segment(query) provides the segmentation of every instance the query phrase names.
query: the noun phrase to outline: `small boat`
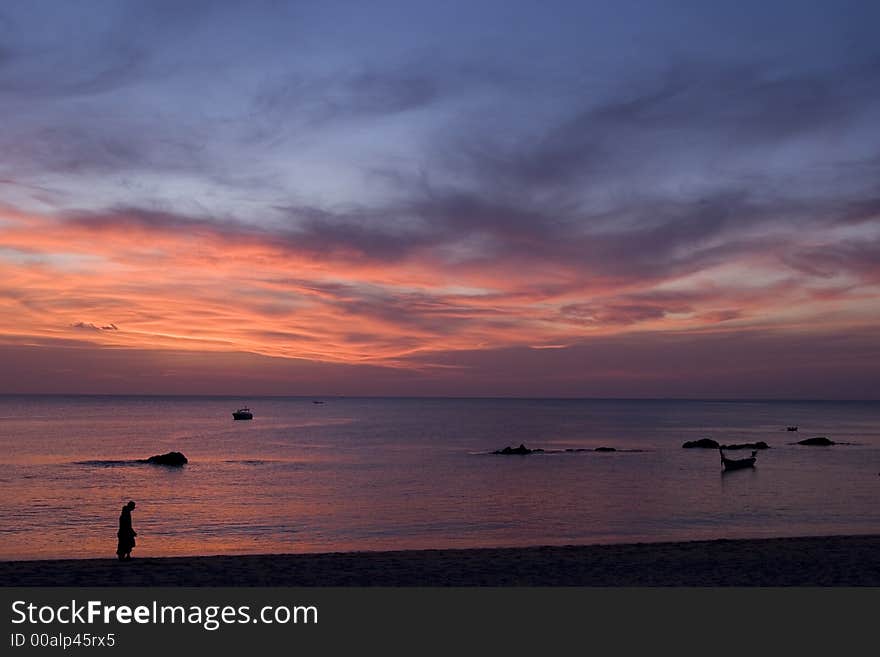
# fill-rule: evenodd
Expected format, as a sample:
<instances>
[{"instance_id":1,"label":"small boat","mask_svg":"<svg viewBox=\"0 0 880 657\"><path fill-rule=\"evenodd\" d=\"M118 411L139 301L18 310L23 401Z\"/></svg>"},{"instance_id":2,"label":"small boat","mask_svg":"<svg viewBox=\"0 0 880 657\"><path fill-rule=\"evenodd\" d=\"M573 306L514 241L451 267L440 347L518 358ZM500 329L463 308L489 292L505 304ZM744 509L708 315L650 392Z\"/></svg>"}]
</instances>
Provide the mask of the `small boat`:
<instances>
[{"instance_id":1,"label":"small boat","mask_svg":"<svg viewBox=\"0 0 880 657\"><path fill-rule=\"evenodd\" d=\"M798 426L787 426L786 429L790 432L798 431Z\"/></svg>"},{"instance_id":2,"label":"small boat","mask_svg":"<svg viewBox=\"0 0 880 657\"><path fill-rule=\"evenodd\" d=\"M315 404L323 404L326 402L319 400L313 400L312 403Z\"/></svg>"},{"instance_id":3,"label":"small boat","mask_svg":"<svg viewBox=\"0 0 880 657\"><path fill-rule=\"evenodd\" d=\"M724 452L720 448L720 452L722 464L725 471L747 468L753 468L756 461L757 450L753 450L750 457L741 459L729 459L724 456Z\"/></svg>"},{"instance_id":4,"label":"small boat","mask_svg":"<svg viewBox=\"0 0 880 657\"><path fill-rule=\"evenodd\" d=\"M253 419L253 414L248 407L243 407L232 413L234 420L249 420Z\"/></svg>"}]
</instances>

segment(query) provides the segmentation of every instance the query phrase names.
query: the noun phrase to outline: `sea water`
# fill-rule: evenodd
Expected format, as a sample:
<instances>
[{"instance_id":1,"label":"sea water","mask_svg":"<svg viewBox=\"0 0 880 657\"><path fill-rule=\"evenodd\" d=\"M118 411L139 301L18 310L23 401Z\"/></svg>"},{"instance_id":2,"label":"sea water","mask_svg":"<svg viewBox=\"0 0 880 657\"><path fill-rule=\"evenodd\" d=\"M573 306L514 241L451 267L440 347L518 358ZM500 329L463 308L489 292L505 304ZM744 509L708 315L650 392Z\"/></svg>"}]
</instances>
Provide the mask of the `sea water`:
<instances>
[{"instance_id":1,"label":"sea water","mask_svg":"<svg viewBox=\"0 0 880 657\"><path fill-rule=\"evenodd\" d=\"M0 396L0 559L114 556L119 509L131 498L138 503L132 517L138 534L134 556L196 555L578 544L753 537L880 533L880 402L847 402L321 398L247 398L190 397ZM766 441L772 448L759 452L755 468L723 474L717 450L682 449L683 442L704 437L727 443ZM143 464L138 460L169 451L183 451L190 463L179 468ZM493 450L521 444L547 452L525 456L493 456ZM789 443L820 434L849 445L806 447ZM231 411L247 403L255 414L252 421L233 421ZM597 447L614 447L611 453L590 451Z\"/></svg>"}]
</instances>

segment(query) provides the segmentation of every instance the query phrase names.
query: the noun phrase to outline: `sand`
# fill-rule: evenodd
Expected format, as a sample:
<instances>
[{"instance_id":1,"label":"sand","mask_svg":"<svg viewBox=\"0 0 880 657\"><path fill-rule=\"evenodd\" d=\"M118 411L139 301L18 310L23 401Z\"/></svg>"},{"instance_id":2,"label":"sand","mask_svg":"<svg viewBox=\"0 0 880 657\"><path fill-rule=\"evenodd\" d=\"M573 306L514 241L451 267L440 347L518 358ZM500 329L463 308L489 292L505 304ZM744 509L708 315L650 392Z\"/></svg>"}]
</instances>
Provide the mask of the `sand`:
<instances>
[{"instance_id":1,"label":"sand","mask_svg":"<svg viewBox=\"0 0 880 657\"><path fill-rule=\"evenodd\" d=\"M519 548L459 549L311 554L142 558L123 563L110 559L98 559L0 562L0 584L7 586L880 586L880 535L790 538Z\"/></svg>"}]
</instances>

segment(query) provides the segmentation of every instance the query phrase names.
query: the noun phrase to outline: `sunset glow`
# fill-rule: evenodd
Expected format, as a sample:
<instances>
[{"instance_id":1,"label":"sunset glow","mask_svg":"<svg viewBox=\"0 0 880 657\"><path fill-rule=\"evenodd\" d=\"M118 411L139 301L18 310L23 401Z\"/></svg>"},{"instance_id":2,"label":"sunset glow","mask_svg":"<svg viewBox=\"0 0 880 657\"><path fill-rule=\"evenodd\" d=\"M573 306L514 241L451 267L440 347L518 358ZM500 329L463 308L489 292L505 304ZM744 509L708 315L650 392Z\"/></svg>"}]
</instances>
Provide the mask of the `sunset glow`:
<instances>
[{"instance_id":1,"label":"sunset glow","mask_svg":"<svg viewBox=\"0 0 880 657\"><path fill-rule=\"evenodd\" d=\"M40 18L25 6L11 18L0 48L0 106L8 119L0 137L0 350L10 365L0 376L2 392L223 392L379 394L660 395L742 395L749 385L766 396L876 396L880 318L880 85L871 63L880 54L875 39L848 32L855 55L837 57L835 23L820 14L800 16L803 31L825 34L826 41L778 46L767 35L733 23L726 28L754 47L715 43L712 35L730 18L694 6L688 20L705 23L705 37L684 54L665 47L678 21L658 4L657 29L612 67L604 60L620 42L571 34L563 25L572 22L588 33L601 18L614 38L627 38L628 22L571 4L564 19L495 6L524 31L536 21L519 57L495 57L480 28L463 28L454 47L436 49L425 23L394 3L363 19L375 50L353 37L356 19L328 26L322 12L281 11L279 16L226 4L170 23L163 9L118 8L90 22L91 40L57 40L82 10L71 6L49 19L53 48L15 40ZM247 32L230 50L222 36L231 29ZM437 8L438 30L452 30L452 16ZM768 359L776 359L783 371L767 372ZM691 63L713 48L711 63ZM208 62L224 75L205 75Z\"/></svg>"}]
</instances>

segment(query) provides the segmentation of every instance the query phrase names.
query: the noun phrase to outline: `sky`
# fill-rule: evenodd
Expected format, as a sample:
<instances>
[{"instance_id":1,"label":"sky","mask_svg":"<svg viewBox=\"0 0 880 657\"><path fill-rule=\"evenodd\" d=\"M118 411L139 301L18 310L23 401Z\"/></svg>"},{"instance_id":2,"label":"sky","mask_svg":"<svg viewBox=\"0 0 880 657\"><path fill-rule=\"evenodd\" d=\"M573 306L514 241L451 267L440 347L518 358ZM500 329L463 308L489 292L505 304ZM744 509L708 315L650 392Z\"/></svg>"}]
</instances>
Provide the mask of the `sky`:
<instances>
[{"instance_id":1,"label":"sky","mask_svg":"<svg viewBox=\"0 0 880 657\"><path fill-rule=\"evenodd\" d=\"M764 398L880 398L880 42L880 4L870 1L520 1L82 2L8 1L0 10L0 393L75 393Z\"/></svg>"}]
</instances>

